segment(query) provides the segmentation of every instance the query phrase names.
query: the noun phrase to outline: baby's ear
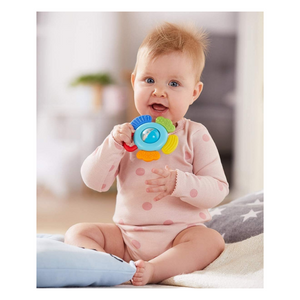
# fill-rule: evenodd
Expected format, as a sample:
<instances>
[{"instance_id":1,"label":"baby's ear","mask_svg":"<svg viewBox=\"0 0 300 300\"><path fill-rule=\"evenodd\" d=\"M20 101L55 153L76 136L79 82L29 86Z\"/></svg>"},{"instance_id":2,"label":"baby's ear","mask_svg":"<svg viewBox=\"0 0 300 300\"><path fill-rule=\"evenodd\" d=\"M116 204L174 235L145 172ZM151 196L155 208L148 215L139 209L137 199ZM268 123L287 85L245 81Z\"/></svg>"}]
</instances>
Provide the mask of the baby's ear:
<instances>
[{"instance_id":1,"label":"baby's ear","mask_svg":"<svg viewBox=\"0 0 300 300\"><path fill-rule=\"evenodd\" d=\"M199 81L195 86L193 93L193 95L191 104L196 100L197 100L201 93L203 89L203 83Z\"/></svg>"},{"instance_id":2,"label":"baby's ear","mask_svg":"<svg viewBox=\"0 0 300 300\"><path fill-rule=\"evenodd\" d=\"M135 75L133 72L131 75L131 82L132 88L134 88L135 76Z\"/></svg>"}]
</instances>

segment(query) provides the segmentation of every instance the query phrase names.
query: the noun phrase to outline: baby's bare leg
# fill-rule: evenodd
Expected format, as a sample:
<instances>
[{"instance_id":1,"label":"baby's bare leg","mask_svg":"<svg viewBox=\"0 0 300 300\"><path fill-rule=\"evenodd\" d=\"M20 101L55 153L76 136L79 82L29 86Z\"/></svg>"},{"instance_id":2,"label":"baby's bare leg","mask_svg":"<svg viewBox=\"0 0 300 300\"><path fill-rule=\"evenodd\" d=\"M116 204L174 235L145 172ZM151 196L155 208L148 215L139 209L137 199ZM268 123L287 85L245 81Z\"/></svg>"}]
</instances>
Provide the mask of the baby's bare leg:
<instances>
[{"instance_id":1,"label":"baby's bare leg","mask_svg":"<svg viewBox=\"0 0 300 300\"><path fill-rule=\"evenodd\" d=\"M140 260L135 263L137 267L137 271L132 280L134 285L143 285L149 283L156 283L173 276L185 273L190 273L197 270L201 270L212 262L223 252L225 244L221 235L214 230L201 226L195 226L184 230L178 234L173 243L173 247L148 262Z\"/></svg>"},{"instance_id":2,"label":"baby's bare leg","mask_svg":"<svg viewBox=\"0 0 300 300\"><path fill-rule=\"evenodd\" d=\"M98 251L105 252L115 255L127 261L131 260L125 250L125 247L120 229L114 224L107 223L100 223L96 224L90 223L79 223L74 225L68 229L65 235L65 243L72 245L89 249L94 249Z\"/></svg>"}]
</instances>

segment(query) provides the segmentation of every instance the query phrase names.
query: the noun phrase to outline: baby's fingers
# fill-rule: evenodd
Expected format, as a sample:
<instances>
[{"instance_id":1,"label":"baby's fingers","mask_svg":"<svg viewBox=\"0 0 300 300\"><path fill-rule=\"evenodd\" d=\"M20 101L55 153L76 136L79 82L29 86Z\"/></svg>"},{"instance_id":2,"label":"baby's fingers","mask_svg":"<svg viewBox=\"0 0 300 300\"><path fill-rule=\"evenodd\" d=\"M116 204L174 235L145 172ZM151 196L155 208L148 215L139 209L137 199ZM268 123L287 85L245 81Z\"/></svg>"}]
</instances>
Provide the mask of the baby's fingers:
<instances>
[{"instance_id":1,"label":"baby's fingers","mask_svg":"<svg viewBox=\"0 0 300 300\"><path fill-rule=\"evenodd\" d=\"M133 127L130 123L126 123L122 125L121 124L122 131L126 131L126 133L128 133L130 135L135 132L134 128Z\"/></svg>"},{"instance_id":2,"label":"baby's fingers","mask_svg":"<svg viewBox=\"0 0 300 300\"><path fill-rule=\"evenodd\" d=\"M159 192L163 192L166 191L166 187L164 186L160 186L156 187L148 187L146 190L147 192L152 193L157 192L155 193Z\"/></svg>"},{"instance_id":3,"label":"baby's fingers","mask_svg":"<svg viewBox=\"0 0 300 300\"><path fill-rule=\"evenodd\" d=\"M127 144L131 144L132 140L131 137L128 136L128 135L121 133L119 133L119 139Z\"/></svg>"},{"instance_id":4,"label":"baby's fingers","mask_svg":"<svg viewBox=\"0 0 300 300\"><path fill-rule=\"evenodd\" d=\"M165 197L169 195L168 194L167 192L162 192L164 193L161 193L153 199L155 200L153 201L157 201L160 200Z\"/></svg>"},{"instance_id":5,"label":"baby's fingers","mask_svg":"<svg viewBox=\"0 0 300 300\"><path fill-rule=\"evenodd\" d=\"M169 176L170 171L166 169L157 169L153 168L152 171L152 173L154 173L161 176L166 178L167 177Z\"/></svg>"},{"instance_id":6,"label":"baby's fingers","mask_svg":"<svg viewBox=\"0 0 300 300\"><path fill-rule=\"evenodd\" d=\"M164 178L159 178L157 179L147 180L144 182L148 185L159 185L159 186L167 184L166 183L166 179Z\"/></svg>"}]
</instances>

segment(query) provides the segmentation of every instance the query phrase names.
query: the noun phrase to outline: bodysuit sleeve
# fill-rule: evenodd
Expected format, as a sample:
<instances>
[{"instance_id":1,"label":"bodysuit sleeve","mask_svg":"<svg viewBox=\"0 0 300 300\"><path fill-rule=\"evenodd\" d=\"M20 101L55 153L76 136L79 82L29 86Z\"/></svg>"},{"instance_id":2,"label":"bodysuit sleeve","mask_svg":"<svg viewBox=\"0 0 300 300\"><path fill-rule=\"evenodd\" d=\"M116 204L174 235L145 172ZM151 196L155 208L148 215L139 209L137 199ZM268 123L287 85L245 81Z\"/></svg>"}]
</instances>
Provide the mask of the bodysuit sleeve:
<instances>
[{"instance_id":1,"label":"bodysuit sleeve","mask_svg":"<svg viewBox=\"0 0 300 300\"><path fill-rule=\"evenodd\" d=\"M228 184L223 169L217 148L206 128L204 126L203 129L197 131L192 135L193 153L193 173L185 172L177 169L176 185L172 195L178 197L183 201L200 208L205 209L211 208L219 204L225 197L228 194L229 190Z\"/></svg>"},{"instance_id":2,"label":"bodysuit sleeve","mask_svg":"<svg viewBox=\"0 0 300 300\"><path fill-rule=\"evenodd\" d=\"M111 133L97 149L86 158L81 168L81 172L82 178L85 184L90 188L97 191L101 192L108 191L115 179L118 172L119 164L125 153L125 149L119 144L115 141Z\"/></svg>"}]
</instances>

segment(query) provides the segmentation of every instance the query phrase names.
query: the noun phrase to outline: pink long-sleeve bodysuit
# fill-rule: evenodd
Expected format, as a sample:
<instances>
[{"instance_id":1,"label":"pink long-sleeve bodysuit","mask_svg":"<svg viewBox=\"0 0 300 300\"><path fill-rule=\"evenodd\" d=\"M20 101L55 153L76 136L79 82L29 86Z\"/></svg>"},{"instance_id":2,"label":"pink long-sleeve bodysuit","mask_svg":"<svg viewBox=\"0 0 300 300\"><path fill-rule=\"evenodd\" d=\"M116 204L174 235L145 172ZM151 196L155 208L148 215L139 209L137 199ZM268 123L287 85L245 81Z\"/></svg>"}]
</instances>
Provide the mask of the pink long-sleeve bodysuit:
<instances>
[{"instance_id":1,"label":"pink long-sleeve bodysuit","mask_svg":"<svg viewBox=\"0 0 300 300\"><path fill-rule=\"evenodd\" d=\"M228 193L228 185L216 146L207 130L203 125L184 118L179 121L174 133L178 136L179 142L175 151L168 155L161 153L161 158L155 161L147 162L136 158L136 152L127 152L121 145L116 142L111 133L103 142L83 163L81 171L83 180L87 186L100 192L107 191L113 183L117 175L117 187L118 191L115 211L113 220L120 229L129 253L133 260L142 259L147 261L159 255L172 247L172 242L178 233L190 226L201 225L212 218L207 210L220 203ZM159 176L151 172L151 168L164 168L166 164L177 173L176 186L172 194L158 201L154 201L155 193L147 193L145 180L157 178Z\"/></svg>"}]
</instances>

